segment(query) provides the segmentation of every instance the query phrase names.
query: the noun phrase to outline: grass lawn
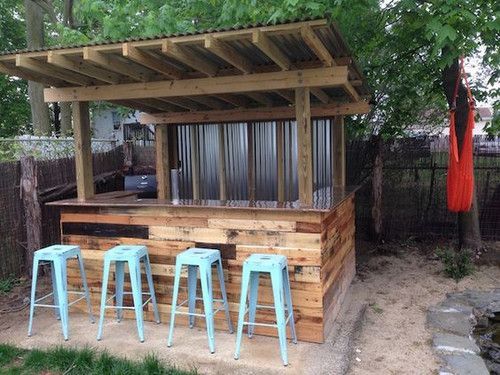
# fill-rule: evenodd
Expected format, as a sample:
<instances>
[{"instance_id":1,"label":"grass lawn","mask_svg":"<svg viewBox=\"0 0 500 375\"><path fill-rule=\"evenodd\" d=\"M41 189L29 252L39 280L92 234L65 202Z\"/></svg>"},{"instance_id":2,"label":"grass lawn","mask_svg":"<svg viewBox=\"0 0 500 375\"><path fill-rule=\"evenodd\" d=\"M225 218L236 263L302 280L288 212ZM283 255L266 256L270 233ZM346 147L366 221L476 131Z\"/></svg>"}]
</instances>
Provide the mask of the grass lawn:
<instances>
[{"instance_id":1,"label":"grass lawn","mask_svg":"<svg viewBox=\"0 0 500 375\"><path fill-rule=\"evenodd\" d=\"M69 349L58 347L47 350L27 350L4 344L0 344L0 374L10 375L19 374L76 374L95 375L118 374L122 375L145 374L178 375L196 374L196 372L185 372L164 364L152 355L145 357L141 362L135 362L115 357L105 352L97 352L89 348L79 349Z\"/></svg>"}]
</instances>

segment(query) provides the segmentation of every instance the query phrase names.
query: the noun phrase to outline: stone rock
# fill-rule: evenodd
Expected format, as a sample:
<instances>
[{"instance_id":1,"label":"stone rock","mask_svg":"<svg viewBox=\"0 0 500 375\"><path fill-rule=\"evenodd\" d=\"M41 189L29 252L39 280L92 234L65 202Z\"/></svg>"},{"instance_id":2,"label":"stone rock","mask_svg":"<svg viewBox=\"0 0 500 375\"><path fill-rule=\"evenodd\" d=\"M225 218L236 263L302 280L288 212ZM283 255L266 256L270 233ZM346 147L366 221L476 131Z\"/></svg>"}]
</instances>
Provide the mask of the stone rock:
<instances>
[{"instance_id":1,"label":"stone rock","mask_svg":"<svg viewBox=\"0 0 500 375\"><path fill-rule=\"evenodd\" d=\"M473 354L447 354L441 356L446 363L449 372L455 375L489 375L489 372L482 358L477 355Z\"/></svg>"},{"instance_id":2,"label":"stone rock","mask_svg":"<svg viewBox=\"0 0 500 375\"><path fill-rule=\"evenodd\" d=\"M475 343L475 342L468 337L445 333L436 333L433 337L433 345L436 351L447 353L457 353L478 354L480 351L479 347Z\"/></svg>"},{"instance_id":3,"label":"stone rock","mask_svg":"<svg viewBox=\"0 0 500 375\"><path fill-rule=\"evenodd\" d=\"M438 330L451 333L458 335L464 336L468 336L470 334L472 326L470 320L470 315L457 312L447 312L436 310L430 310L427 315L427 321L428 325Z\"/></svg>"}]
</instances>

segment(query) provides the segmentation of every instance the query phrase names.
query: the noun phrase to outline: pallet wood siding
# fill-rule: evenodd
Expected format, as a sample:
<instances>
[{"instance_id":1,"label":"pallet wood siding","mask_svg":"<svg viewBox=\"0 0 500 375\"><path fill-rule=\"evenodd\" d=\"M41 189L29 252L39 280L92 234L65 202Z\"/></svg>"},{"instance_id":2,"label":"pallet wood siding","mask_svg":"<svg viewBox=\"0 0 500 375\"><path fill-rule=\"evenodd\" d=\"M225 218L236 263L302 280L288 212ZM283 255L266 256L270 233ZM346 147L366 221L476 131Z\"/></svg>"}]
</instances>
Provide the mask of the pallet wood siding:
<instances>
[{"instance_id":1,"label":"pallet wood siding","mask_svg":"<svg viewBox=\"0 0 500 375\"><path fill-rule=\"evenodd\" d=\"M333 322L353 274L354 256L353 200L348 198L330 212L316 211L257 209L214 209L210 207L61 207L61 227L63 243L80 245L84 258L94 311L98 312L100 300L103 255L106 250L118 244L142 244L147 245L151 260L156 293L162 320L168 323L172 294L175 258L178 253L192 246L213 247L221 250L227 291L232 319L236 325L241 282L242 264L251 253L279 253L288 257L298 340L321 343ZM269 277L261 276L259 291L259 304L273 304L272 290ZM68 267L68 280L71 287L80 287L81 282L77 265L70 263ZM257 320L268 323L275 323L275 318L273 310L262 310L257 312ZM179 302L187 298L186 272L182 278ZM216 329L227 329L223 313L215 315ZM267 327L256 327L256 333L276 336L276 329ZM152 312L149 305L144 315L147 320L153 320ZM175 321L187 326L187 317L179 316ZM214 292L216 299L220 292L218 283L214 281ZM110 291L114 288L114 273L111 274ZM126 311L125 317L134 318L133 311ZM197 324L204 327L204 320L197 318ZM85 309L84 304L76 304L76 308ZM125 303L132 304L132 300L125 298ZM143 289L148 286L143 278ZM201 313L201 303L196 306ZM126 288L130 286L126 276Z\"/></svg>"}]
</instances>

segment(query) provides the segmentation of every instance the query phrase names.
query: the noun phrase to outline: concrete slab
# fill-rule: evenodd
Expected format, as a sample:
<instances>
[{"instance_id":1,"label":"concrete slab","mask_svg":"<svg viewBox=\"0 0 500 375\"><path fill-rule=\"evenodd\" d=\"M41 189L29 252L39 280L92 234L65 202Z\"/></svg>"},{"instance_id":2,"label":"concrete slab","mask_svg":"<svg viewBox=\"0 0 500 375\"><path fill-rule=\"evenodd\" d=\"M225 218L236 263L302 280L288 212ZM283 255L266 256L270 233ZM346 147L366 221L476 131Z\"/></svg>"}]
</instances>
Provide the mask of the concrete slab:
<instances>
[{"instance_id":1,"label":"concrete slab","mask_svg":"<svg viewBox=\"0 0 500 375\"><path fill-rule=\"evenodd\" d=\"M429 310L427 316L427 322L429 326L437 330L447 332L454 334L465 336L469 335L471 330L470 315L457 312L453 311L449 311Z\"/></svg>"},{"instance_id":2,"label":"concrete slab","mask_svg":"<svg viewBox=\"0 0 500 375\"><path fill-rule=\"evenodd\" d=\"M237 362L233 358L236 335L216 330L216 354L209 353L205 329L176 326L173 346L169 349L166 344L168 324L145 323L145 343L140 343L137 336L135 320L125 320L119 323L111 319L106 320L102 342L96 340L97 324L91 324L87 316L76 313L70 313L70 340L65 342L61 333L60 323L55 319L54 314L46 309L39 309L34 321L33 337L27 338L27 315L25 310L22 314L12 314L0 316L0 342L13 344L25 348L44 348L60 345L66 347L90 347L99 350L106 350L112 354L132 359L141 358L152 352L164 361L185 369L195 368L202 374L322 374L341 374L348 370L352 347L352 336L358 329L364 316L364 304L352 302L349 294L337 319L332 333L325 344L317 344L300 342L296 345L289 343L288 348L290 364L285 368L280 359L278 339L270 337L254 336L251 340L244 336L240 358Z\"/></svg>"},{"instance_id":3,"label":"concrete slab","mask_svg":"<svg viewBox=\"0 0 500 375\"><path fill-rule=\"evenodd\" d=\"M458 375L489 375L489 371L486 367L482 358L477 355L473 354L451 354L449 355L443 355L442 358L446 362L446 366L451 374Z\"/></svg>"},{"instance_id":4,"label":"concrete slab","mask_svg":"<svg viewBox=\"0 0 500 375\"><path fill-rule=\"evenodd\" d=\"M459 353L478 354L480 350L473 340L468 337L464 336L460 336L452 334L442 333L436 333L433 337L433 345L435 349L440 352L449 353Z\"/></svg>"}]
</instances>

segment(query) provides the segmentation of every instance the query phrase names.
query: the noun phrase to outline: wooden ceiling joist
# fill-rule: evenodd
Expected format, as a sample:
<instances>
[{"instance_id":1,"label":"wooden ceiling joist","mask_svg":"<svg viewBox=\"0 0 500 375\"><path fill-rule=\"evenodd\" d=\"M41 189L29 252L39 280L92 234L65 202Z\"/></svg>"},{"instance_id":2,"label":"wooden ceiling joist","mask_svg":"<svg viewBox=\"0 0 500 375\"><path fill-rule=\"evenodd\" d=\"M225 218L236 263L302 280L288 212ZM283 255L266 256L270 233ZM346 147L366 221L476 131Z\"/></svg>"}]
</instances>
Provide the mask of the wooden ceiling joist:
<instances>
[{"instance_id":1,"label":"wooden ceiling joist","mask_svg":"<svg viewBox=\"0 0 500 375\"><path fill-rule=\"evenodd\" d=\"M256 92L252 93L245 93L245 95L249 97L258 103L265 106L271 107L273 104L273 100L265 94Z\"/></svg>"},{"instance_id":2,"label":"wooden ceiling joist","mask_svg":"<svg viewBox=\"0 0 500 375\"><path fill-rule=\"evenodd\" d=\"M165 124L163 125L181 124L231 123L237 122L260 121L287 120L295 119L295 108L291 106L286 106L282 107L275 107L244 109L217 110L207 111L169 113L147 114L141 114L140 121L143 124ZM311 105L311 117L318 118L324 118L342 115L363 114L369 112L371 108L367 102L362 101L355 103L336 103Z\"/></svg>"},{"instance_id":3,"label":"wooden ceiling joist","mask_svg":"<svg viewBox=\"0 0 500 375\"><path fill-rule=\"evenodd\" d=\"M198 55L188 50L187 48L168 40L166 40L162 45L162 53L192 68L193 69L201 72L208 76L216 76L218 69L217 65L214 64L209 61L205 60Z\"/></svg>"},{"instance_id":4,"label":"wooden ceiling joist","mask_svg":"<svg viewBox=\"0 0 500 375\"><path fill-rule=\"evenodd\" d=\"M326 66L330 67L336 65L335 61L330 53L323 43L315 33L311 27L307 26L301 26L300 33L303 39L309 47L323 63Z\"/></svg>"},{"instance_id":5,"label":"wooden ceiling joist","mask_svg":"<svg viewBox=\"0 0 500 375\"><path fill-rule=\"evenodd\" d=\"M217 39L211 35L206 35L204 42L204 47L208 50L238 69L246 74L252 73L253 69L252 63L240 54L233 48L227 43Z\"/></svg>"},{"instance_id":6,"label":"wooden ceiling joist","mask_svg":"<svg viewBox=\"0 0 500 375\"><path fill-rule=\"evenodd\" d=\"M16 55L16 66L35 73L38 74L56 78L60 80L68 82L72 84L84 86L90 86L97 85L103 82L95 80L83 75L54 67L39 60L32 58L26 57L22 55Z\"/></svg>"},{"instance_id":7,"label":"wooden ceiling joist","mask_svg":"<svg viewBox=\"0 0 500 375\"><path fill-rule=\"evenodd\" d=\"M122 52L124 56L137 63L152 70L162 74L169 78L174 79L182 79L183 72L167 63L153 56L149 53L141 50L139 48L135 47L129 43L124 43Z\"/></svg>"},{"instance_id":8,"label":"wooden ceiling joist","mask_svg":"<svg viewBox=\"0 0 500 375\"><path fill-rule=\"evenodd\" d=\"M323 103L326 104L330 102L330 97L320 88L311 88L310 92L319 100Z\"/></svg>"},{"instance_id":9,"label":"wooden ceiling joist","mask_svg":"<svg viewBox=\"0 0 500 375\"><path fill-rule=\"evenodd\" d=\"M79 63L64 55L53 51L49 51L47 58L48 63L58 67L72 71L98 80L104 82L111 84L117 84L121 82L121 76L117 74L90 64Z\"/></svg>"},{"instance_id":10,"label":"wooden ceiling joist","mask_svg":"<svg viewBox=\"0 0 500 375\"><path fill-rule=\"evenodd\" d=\"M351 101L356 102L360 100L360 96L359 95L353 86L348 82L342 85L342 86L344 90L348 95L350 97Z\"/></svg>"},{"instance_id":11,"label":"wooden ceiling joist","mask_svg":"<svg viewBox=\"0 0 500 375\"><path fill-rule=\"evenodd\" d=\"M227 107L224 103L226 103L214 97L200 96L190 96L189 99L193 101L201 104L213 109L223 109Z\"/></svg>"},{"instance_id":12,"label":"wooden ceiling joist","mask_svg":"<svg viewBox=\"0 0 500 375\"><path fill-rule=\"evenodd\" d=\"M103 53L99 51L92 47L83 47L83 56L84 60L91 62L102 67L113 71L116 73L124 75L129 77L137 81L142 82L146 82L150 80L152 75L151 73L145 69L139 69L111 55Z\"/></svg>"},{"instance_id":13,"label":"wooden ceiling joist","mask_svg":"<svg viewBox=\"0 0 500 375\"><path fill-rule=\"evenodd\" d=\"M277 94L289 102L289 103L294 104L295 102L295 97L294 92L290 91L282 90L276 90L278 91L273 91Z\"/></svg>"},{"instance_id":14,"label":"wooden ceiling joist","mask_svg":"<svg viewBox=\"0 0 500 375\"><path fill-rule=\"evenodd\" d=\"M158 81L142 83L136 83L87 87L51 88L45 89L45 102L59 101L65 102L70 101L119 100L200 95L212 95L232 93L236 94L248 92L271 91L301 87L337 87L348 83L348 67L336 67L291 71L284 71L268 73L258 73L241 76L237 79L231 76L170 81Z\"/></svg>"},{"instance_id":15,"label":"wooden ceiling joist","mask_svg":"<svg viewBox=\"0 0 500 375\"><path fill-rule=\"evenodd\" d=\"M158 100L160 100L166 103L169 103L184 109L192 111L200 110L201 106L197 103L189 100L190 99L180 97L178 98L158 98Z\"/></svg>"},{"instance_id":16,"label":"wooden ceiling joist","mask_svg":"<svg viewBox=\"0 0 500 375\"><path fill-rule=\"evenodd\" d=\"M39 75L30 71L24 70L22 68L16 67L15 68L1 62L0 63L0 73L2 73L11 76L15 76L23 79L40 83L47 86L52 86L63 87L65 84L65 82L52 77L48 77L44 75Z\"/></svg>"},{"instance_id":17,"label":"wooden ceiling joist","mask_svg":"<svg viewBox=\"0 0 500 375\"><path fill-rule=\"evenodd\" d=\"M259 30L254 30L252 34L252 43L257 46L260 50L277 64L283 70L290 70L292 67L292 63L288 57L282 52L276 44L272 42L270 38L263 32Z\"/></svg>"},{"instance_id":18,"label":"wooden ceiling joist","mask_svg":"<svg viewBox=\"0 0 500 375\"><path fill-rule=\"evenodd\" d=\"M218 94L220 95L216 95L216 98L221 100L234 106L243 108L247 107L251 104L250 103L245 97L228 94Z\"/></svg>"}]
</instances>

